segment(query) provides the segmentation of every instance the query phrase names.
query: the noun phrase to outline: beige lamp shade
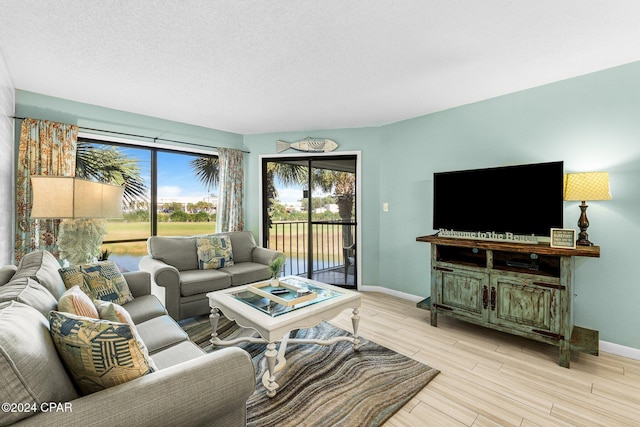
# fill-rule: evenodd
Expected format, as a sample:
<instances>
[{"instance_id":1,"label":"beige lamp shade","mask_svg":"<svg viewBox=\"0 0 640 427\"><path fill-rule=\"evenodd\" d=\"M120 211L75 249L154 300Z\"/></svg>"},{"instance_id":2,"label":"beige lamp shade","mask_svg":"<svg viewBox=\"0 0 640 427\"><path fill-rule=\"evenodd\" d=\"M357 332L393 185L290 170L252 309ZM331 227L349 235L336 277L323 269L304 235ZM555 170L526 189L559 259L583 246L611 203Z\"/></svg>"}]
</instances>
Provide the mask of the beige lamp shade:
<instances>
[{"instance_id":1,"label":"beige lamp shade","mask_svg":"<svg viewBox=\"0 0 640 427\"><path fill-rule=\"evenodd\" d=\"M31 176L33 196L33 204L30 218L37 219L46 219L53 218L57 219L92 218L122 218L122 203L124 187L110 184L102 183L70 177L44 176Z\"/></svg>"},{"instance_id":2,"label":"beige lamp shade","mask_svg":"<svg viewBox=\"0 0 640 427\"><path fill-rule=\"evenodd\" d=\"M583 201L606 200L612 200L609 184L609 177L607 172L584 172L582 173L573 173L565 175L565 191L564 200L571 201Z\"/></svg>"}]
</instances>

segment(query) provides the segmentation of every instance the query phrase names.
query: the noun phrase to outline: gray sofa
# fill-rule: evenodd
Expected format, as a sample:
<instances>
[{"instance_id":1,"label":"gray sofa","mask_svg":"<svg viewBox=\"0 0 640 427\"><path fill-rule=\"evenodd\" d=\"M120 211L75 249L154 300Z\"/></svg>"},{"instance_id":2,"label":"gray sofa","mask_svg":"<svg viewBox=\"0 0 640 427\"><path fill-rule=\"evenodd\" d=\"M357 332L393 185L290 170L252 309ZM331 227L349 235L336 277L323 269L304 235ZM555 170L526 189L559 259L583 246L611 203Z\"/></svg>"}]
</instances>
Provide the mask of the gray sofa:
<instances>
[{"instance_id":1,"label":"gray sofa","mask_svg":"<svg viewBox=\"0 0 640 427\"><path fill-rule=\"evenodd\" d=\"M132 272L123 274L135 299L123 305L131 316L142 339L159 370L122 384L84 396L79 395L61 361L49 333L48 311L57 309L57 301L66 289L58 272L58 263L49 252L39 251L25 255L18 266L5 266L0 269L0 402L20 404L7 412L5 405L0 413L0 425L70 426L117 425L153 426L166 425L209 425L246 426L246 402L255 389L255 371L248 353L238 348L226 348L207 354L189 340L186 334L169 315L156 297L150 294L151 287L150 276L145 272ZM51 405L56 401L63 405Z\"/></svg>"},{"instance_id":2,"label":"gray sofa","mask_svg":"<svg viewBox=\"0 0 640 427\"><path fill-rule=\"evenodd\" d=\"M152 291L164 304L170 316L177 320L209 313L210 308L206 294L210 292L269 279L271 275L268 265L284 253L257 246L252 233L247 231L212 234L216 236L230 236L233 258L233 265L216 269L199 269L196 240L200 236L178 237L153 236L148 239L148 249L149 255L142 258L139 264L140 270L151 273Z\"/></svg>"}]
</instances>

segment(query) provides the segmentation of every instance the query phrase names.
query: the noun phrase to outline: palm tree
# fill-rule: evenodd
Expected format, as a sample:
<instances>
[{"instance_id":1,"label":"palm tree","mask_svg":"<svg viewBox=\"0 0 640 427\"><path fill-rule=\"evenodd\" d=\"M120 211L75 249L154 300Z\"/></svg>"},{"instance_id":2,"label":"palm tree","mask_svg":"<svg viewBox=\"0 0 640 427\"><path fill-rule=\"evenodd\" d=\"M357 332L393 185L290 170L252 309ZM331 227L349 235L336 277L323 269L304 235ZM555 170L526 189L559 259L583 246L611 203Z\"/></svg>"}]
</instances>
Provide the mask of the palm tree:
<instances>
[{"instance_id":1,"label":"palm tree","mask_svg":"<svg viewBox=\"0 0 640 427\"><path fill-rule=\"evenodd\" d=\"M307 167L300 165L291 163L267 162L267 169L266 197L267 201L267 212L271 212L274 201L279 197L275 183L276 176L285 185L295 185L305 183L307 179L306 171ZM267 229L271 229L271 214L266 218L267 224Z\"/></svg>"},{"instance_id":2,"label":"palm tree","mask_svg":"<svg viewBox=\"0 0 640 427\"><path fill-rule=\"evenodd\" d=\"M117 148L109 146L87 142L78 142L76 148L76 168L75 175L80 178L124 186L123 205L131 206L142 200L146 199L146 187L136 160L128 157ZM65 259L74 264L89 262L96 256L100 255L100 249L106 230L104 220L91 220L87 221L80 219L62 222L58 237L58 246L60 250L60 258Z\"/></svg>"},{"instance_id":3,"label":"palm tree","mask_svg":"<svg viewBox=\"0 0 640 427\"><path fill-rule=\"evenodd\" d=\"M119 185L125 185L123 203L128 206L135 205L138 201L147 199L147 188L141 175L141 172L136 160L128 157L116 147L108 146L86 142L78 142L76 152L76 176L85 179L92 179L97 181Z\"/></svg>"},{"instance_id":4,"label":"palm tree","mask_svg":"<svg viewBox=\"0 0 640 427\"><path fill-rule=\"evenodd\" d=\"M306 167L297 164L273 162L269 162L267 168L267 181L266 185L267 207L267 211L270 212L274 200L278 198L278 194L275 185L275 179L277 176L284 185L292 185L306 182ZM195 174L199 181L210 189L219 183L220 166L218 157L199 157L194 159L190 163L190 167ZM271 219L267 218L269 229L271 225Z\"/></svg>"},{"instance_id":5,"label":"palm tree","mask_svg":"<svg viewBox=\"0 0 640 427\"><path fill-rule=\"evenodd\" d=\"M353 218L354 200L356 192L356 182L354 173L333 170L319 169L315 169L314 174L313 183L319 188L328 193L332 193L333 197L335 198L341 220L346 223L351 222ZM353 242L353 236L351 232L351 228L347 226L342 226L343 236L343 244L345 247L350 246Z\"/></svg>"},{"instance_id":6,"label":"palm tree","mask_svg":"<svg viewBox=\"0 0 640 427\"><path fill-rule=\"evenodd\" d=\"M339 207L339 214L343 221L349 221L352 217L355 188L355 174L351 173L330 170L314 169L314 177L311 184L327 192L332 192ZM307 185L307 167L296 163L276 162L267 162L267 173L266 193L268 204L267 208L271 207L274 200L278 198L275 182L276 176L283 185ZM219 183L219 159L215 157L199 157L192 160L190 164L192 170L200 181L209 188L213 187Z\"/></svg>"},{"instance_id":7,"label":"palm tree","mask_svg":"<svg viewBox=\"0 0 640 427\"><path fill-rule=\"evenodd\" d=\"M314 169L314 176L312 180L312 185L325 191L332 193L338 205L339 214L343 222L350 222L352 218L355 193L355 174L351 173L332 170ZM271 212L272 202L278 198L275 182L276 176L283 185L306 185L308 179L306 166L294 163L283 162L267 162L266 187L267 212ZM199 157L191 161L191 168L201 182L207 186L212 187L219 183L219 162L217 157ZM344 246L352 245L353 239L350 227L343 227L343 240ZM271 218L267 217L267 227L271 228Z\"/></svg>"},{"instance_id":8,"label":"palm tree","mask_svg":"<svg viewBox=\"0 0 640 427\"><path fill-rule=\"evenodd\" d=\"M332 193L338 205L340 218L347 223L352 219L353 213L353 205L355 194L355 188L356 182L354 173L334 170L319 169L315 169L313 183L319 188L328 193Z\"/></svg>"},{"instance_id":9,"label":"palm tree","mask_svg":"<svg viewBox=\"0 0 640 427\"><path fill-rule=\"evenodd\" d=\"M198 157L190 161L190 167L197 177L209 190L214 187L219 183L220 166L218 157Z\"/></svg>"},{"instance_id":10,"label":"palm tree","mask_svg":"<svg viewBox=\"0 0 640 427\"><path fill-rule=\"evenodd\" d=\"M267 162L267 195L270 202L278 198L278 193L274 183L276 176L283 185L294 185L305 184L307 180L307 170L306 166L293 163Z\"/></svg>"}]
</instances>

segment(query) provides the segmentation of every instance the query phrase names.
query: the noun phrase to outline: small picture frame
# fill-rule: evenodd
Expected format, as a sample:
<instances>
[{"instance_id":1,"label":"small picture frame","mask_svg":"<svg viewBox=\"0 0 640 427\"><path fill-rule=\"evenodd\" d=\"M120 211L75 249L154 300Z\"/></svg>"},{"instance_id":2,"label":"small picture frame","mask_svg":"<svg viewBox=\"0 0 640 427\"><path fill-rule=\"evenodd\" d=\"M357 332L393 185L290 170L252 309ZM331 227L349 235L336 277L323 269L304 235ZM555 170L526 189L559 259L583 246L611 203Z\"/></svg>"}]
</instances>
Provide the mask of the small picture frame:
<instances>
[{"instance_id":1,"label":"small picture frame","mask_svg":"<svg viewBox=\"0 0 640 427\"><path fill-rule=\"evenodd\" d=\"M572 229L567 229L551 228L551 234L550 247L557 248L563 248L576 249L576 230Z\"/></svg>"}]
</instances>

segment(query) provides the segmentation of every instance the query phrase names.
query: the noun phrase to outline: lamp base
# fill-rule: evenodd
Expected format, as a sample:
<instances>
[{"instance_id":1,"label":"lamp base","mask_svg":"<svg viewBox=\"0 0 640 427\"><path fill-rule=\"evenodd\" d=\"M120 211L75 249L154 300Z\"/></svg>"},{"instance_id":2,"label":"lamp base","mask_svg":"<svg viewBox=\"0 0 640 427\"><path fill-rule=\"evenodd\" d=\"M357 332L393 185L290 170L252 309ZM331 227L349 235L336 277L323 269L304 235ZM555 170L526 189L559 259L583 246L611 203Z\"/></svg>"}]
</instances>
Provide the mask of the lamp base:
<instances>
[{"instance_id":1,"label":"lamp base","mask_svg":"<svg viewBox=\"0 0 640 427\"><path fill-rule=\"evenodd\" d=\"M580 206L581 213L577 224L580 229L580 233L578 234L578 238L575 245L582 246L593 246L594 244L588 240L588 235L587 230L589 226L589 222L586 215L586 211L589 206L583 200Z\"/></svg>"},{"instance_id":2,"label":"lamp base","mask_svg":"<svg viewBox=\"0 0 640 427\"><path fill-rule=\"evenodd\" d=\"M593 246L595 245L586 238L580 238L576 240L576 245L581 246Z\"/></svg>"},{"instance_id":3,"label":"lamp base","mask_svg":"<svg viewBox=\"0 0 640 427\"><path fill-rule=\"evenodd\" d=\"M94 262L97 258L106 231L105 220L101 219L71 219L62 221L60 225L58 239L58 247L60 251L60 260L67 261L72 265Z\"/></svg>"}]
</instances>

